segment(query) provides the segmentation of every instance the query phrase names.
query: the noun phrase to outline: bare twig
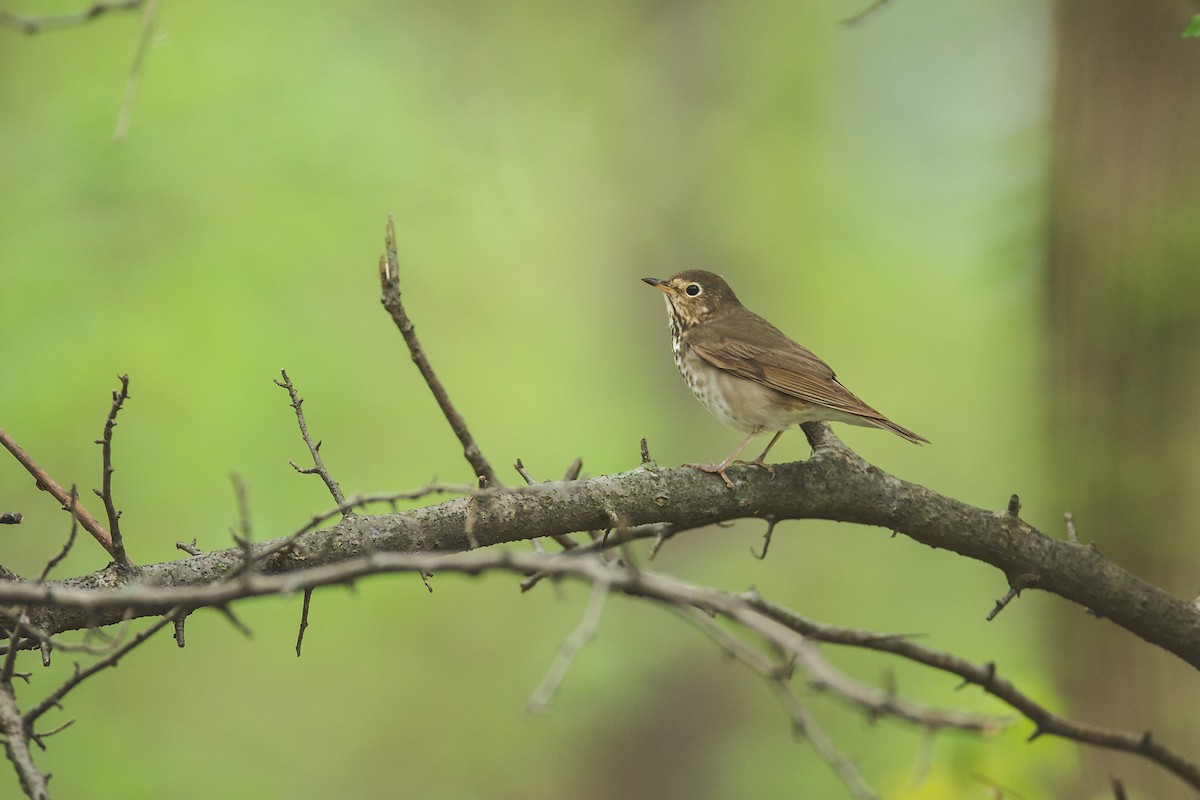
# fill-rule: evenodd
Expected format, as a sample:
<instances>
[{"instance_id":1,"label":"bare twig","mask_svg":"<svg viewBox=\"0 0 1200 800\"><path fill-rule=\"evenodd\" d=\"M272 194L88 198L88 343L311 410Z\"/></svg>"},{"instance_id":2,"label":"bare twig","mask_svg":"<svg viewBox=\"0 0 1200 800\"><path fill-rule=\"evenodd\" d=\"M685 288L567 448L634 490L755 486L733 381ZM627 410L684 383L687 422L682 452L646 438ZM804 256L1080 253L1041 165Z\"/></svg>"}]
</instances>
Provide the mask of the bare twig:
<instances>
[{"instance_id":1,"label":"bare twig","mask_svg":"<svg viewBox=\"0 0 1200 800\"><path fill-rule=\"evenodd\" d=\"M116 418L124 403L129 396L128 392L129 380L128 375L119 375L120 389L112 393L113 402L106 419L101 439L96 441L102 447L102 489L98 494L102 498L107 514L109 531L111 535L113 556L119 568L129 570L134 566L127 555L119 525L120 511L116 509L113 497L111 480L114 469L112 465L112 445L113 431L116 425Z\"/></svg>"},{"instance_id":2,"label":"bare twig","mask_svg":"<svg viewBox=\"0 0 1200 800\"><path fill-rule=\"evenodd\" d=\"M481 451L471 434L464 419L452 403L444 387L434 372L422 348L402 303L398 277L399 265L393 218L389 213L386 230L386 249L380 260L380 277L382 288L381 302L392 318L408 346L412 360L419 370L463 448L464 455L478 478L484 479L489 487L496 488L502 486L490 464Z\"/></svg>"},{"instance_id":3,"label":"bare twig","mask_svg":"<svg viewBox=\"0 0 1200 800\"><path fill-rule=\"evenodd\" d=\"M836 747L796 697L790 686L792 671L791 665L776 663L759 651L721 627L706 612L694 607L674 607L675 612L708 635L722 650L766 679L780 699L791 720L794 733L807 738L819 758L837 774L855 798L876 798L874 791L866 784L858 770Z\"/></svg>"},{"instance_id":4,"label":"bare twig","mask_svg":"<svg viewBox=\"0 0 1200 800\"><path fill-rule=\"evenodd\" d=\"M1053 713L1016 688L1008 681L999 677L994 664L977 665L954 655L924 647L904 638L883 636L829 626L806 619L751 592L742 595L752 607L801 634L822 641L888 652L927 666L959 676L967 684L977 685L1033 722L1036 727L1030 739L1049 734L1086 744L1142 756L1180 777L1195 789L1200 789L1200 765L1189 761L1174 751L1162 745L1148 734L1114 730L1067 719Z\"/></svg>"},{"instance_id":5,"label":"bare twig","mask_svg":"<svg viewBox=\"0 0 1200 800\"><path fill-rule=\"evenodd\" d=\"M161 0L147 0L142 15L142 26L134 59L127 78L124 98L114 133L114 141L123 142L127 137L134 103L139 86L143 62L151 41Z\"/></svg>"},{"instance_id":6,"label":"bare twig","mask_svg":"<svg viewBox=\"0 0 1200 800\"><path fill-rule=\"evenodd\" d=\"M335 502L339 505L345 505L345 499L339 484L330 474L324 464L320 454L321 441L314 443L308 431L306 420L302 409L303 401L285 370L281 370L282 382L278 380L273 381L287 391L295 414L297 419L302 438L308 448L314 464L313 468L301 468L293 461L288 461L296 471L302 474L316 474L323 480Z\"/></svg>"},{"instance_id":7,"label":"bare twig","mask_svg":"<svg viewBox=\"0 0 1200 800\"><path fill-rule=\"evenodd\" d=\"M944 729L954 729L986 734L996 733L1011 723L1010 719L949 709L929 708L898 696L890 683L882 689L867 685L836 669L813 643L799 639L789 651L796 658L797 663L809 676L809 683L816 690L830 692L865 711L869 718L890 717L933 731Z\"/></svg>"},{"instance_id":8,"label":"bare twig","mask_svg":"<svg viewBox=\"0 0 1200 800\"><path fill-rule=\"evenodd\" d=\"M28 618L27 611L20 607L0 607L0 613L13 620L19 620L21 624L20 637L24 639L28 647L18 647L16 650L29 649L36 645L43 651L44 667L49 665L48 654L53 648L65 652L75 652L98 656L107 655L124 640L124 627L120 628L117 636L102 645L93 645L87 642L78 643L61 641L33 625ZM14 649L7 645L0 647L0 654L6 655Z\"/></svg>"},{"instance_id":9,"label":"bare twig","mask_svg":"<svg viewBox=\"0 0 1200 800\"><path fill-rule=\"evenodd\" d=\"M313 590L311 587L304 590L302 606L302 611L295 648L297 657L301 657L302 646L304 635L309 623L309 618L310 604Z\"/></svg>"},{"instance_id":10,"label":"bare twig","mask_svg":"<svg viewBox=\"0 0 1200 800\"><path fill-rule=\"evenodd\" d=\"M1007 514L1012 517L1019 518L1021 507L1019 496L1016 494L1012 494L1009 500L1006 511Z\"/></svg>"},{"instance_id":11,"label":"bare twig","mask_svg":"<svg viewBox=\"0 0 1200 800\"><path fill-rule=\"evenodd\" d=\"M215 606L216 610L220 612L234 628L247 638L253 638L253 631L244 623L240 619L226 603Z\"/></svg>"},{"instance_id":12,"label":"bare twig","mask_svg":"<svg viewBox=\"0 0 1200 800\"><path fill-rule=\"evenodd\" d=\"M640 440L640 452L641 466L646 467L653 466L654 462L650 455L648 447L647 438L643 437Z\"/></svg>"},{"instance_id":13,"label":"bare twig","mask_svg":"<svg viewBox=\"0 0 1200 800\"><path fill-rule=\"evenodd\" d=\"M1079 544L1075 522L1071 512L1065 512L1064 517L1066 526L1067 538L1068 542L1072 544Z\"/></svg>"},{"instance_id":14,"label":"bare twig","mask_svg":"<svg viewBox=\"0 0 1200 800\"><path fill-rule=\"evenodd\" d=\"M891 0L874 0L869 6L861 11L840 21L842 25L848 27L854 27L866 21L884 8Z\"/></svg>"},{"instance_id":15,"label":"bare twig","mask_svg":"<svg viewBox=\"0 0 1200 800\"><path fill-rule=\"evenodd\" d=\"M248 543L252 537L252 527L247 486L241 476L236 473L231 473L230 478L234 488L238 511L238 526L234 535L235 541L243 541Z\"/></svg>"},{"instance_id":16,"label":"bare twig","mask_svg":"<svg viewBox=\"0 0 1200 800\"><path fill-rule=\"evenodd\" d=\"M185 553L191 556L198 556L203 554L202 550L198 548L196 542L197 541L194 537L191 542L175 541L176 548Z\"/></svg>"},{"instance_id":17,"label":"bare twig","mask_svg":"<svg viewBox=\"0 0 1200 800\"><path fill-rule=\"evenodd\" d=\"M101 524L79 503L78 499L72 504L70 494L34 461L32 457L11 438L4 430L0 429L0 442L34 478L38 489L49 492L64 510L74 507L73 515L80 523L111 556L115 555L111 537Z\"/></svg>"},{"instance_id":18,"label":"bare twig","mask_svg":"<svg viewBox=\"0 0 1200 800\"><path fill-rule=\"evenodd\" d=\"M85 669L80 669L77 663L73 675L37 705L23 714L24 725L30 729L39 717L51 708L60 705L63 698L81 683L100 671L116 665L120 659L160 630L173 622L182 612L182 608L173 608L149 626L136 634L106 657L92 664Z\"/></svg>"},{"instance_id":19,"label":"bare twig","mask_svg":"<svg viewBox=\"0 0 1200 800\"><path fill-rule=\"evenodd\" d=\"M879 796L866 782L857 768L836 746L818 723L796 697L786 679L781 676L772 681L773 687L791 716L795 733L806 738L819 758L837 774L839 778L857 800L877 800Z\"/></svg>"},{"instance_id":20,"label":"bare twig","mask_svg":"<svg viewBox=\"0 0 1200 800\"><path fill-rule=\"evenodd\" d=\"M993 733L1008 724L1006 720L996 717L953 710L931 708L897 697L893 691L869 687L837 670L823 657L812 643L799 640L787 652L810 677L810 684L818 690L830 692L865 710L872 719L883 716L893 717L933 731L950 728L978 733ZM721 626L707 614L695 608L676 608L680 615L706 633L722 649L770 681L787 680L792 671L791 666L775 662Z\"/></svg>"},{"instance_id":21,"label":"bare twig","mask_svg":"<svg viewBox=\"0 0 1200 800\"><path fill-rule=\"evenodd\" d=\"M17 29L29 35L43 32L82 25L110 12L131 11L139 8L145 0L119 0L115 2L97 2L78 12L41 16L28 16L5 10L0 10L0 25Z\"/></svg>"},{"instance_id":22,"label":"bare twig","mask_svg":"<svg viewBox=\"0 0 1200 800\"><path fill-rule=\"evenodd\" d=\"M670 525L658 525L659 530L654 536L654 545L650 549L649 560L653 561L655 557L671 537L674 532Z\"/></svg>"},{"instance_id":23,"label":"bare twig","mask_svg":"<svg viewBox=\"0 0 1200 800\"><path fill-rule=\"evenodd\" d=\"M537 482L528 471L520 458L517 458L514 464L514 468L525 481L527 485L535 485Z\"/></svg>"},{"instance_id":24,"label":"bare twig","mask_svg":"<svg viewBox=\"0 0 1200 800\"><path fill-rule=\"evenodd\" d=\"M580 623L570 636L564 641L545 677L531 695L525 707L525 714L536 715L542 713L557 692L575 656L582 647L594 637L608 594L608 586L600 580L593 583L591 595Z\"/></svg>"},{"instance_id":25,"label":"bare twig","mask_svg":"<svg viewBox=\"0 0 1200 800\"><path fill-rule=\"evenodd\" d=\"M39 575L37 582L44 582L52 569L60 563L68 554L75 540L79 524L76 514L77 494L76 486L72 485L69 496L69 505L68 512L71 516L71 524L68 537L62 549L48 561Z\"/></svg>"},{"instance_id":26,"label":"bare twig","mask_svg":"<svg viewBox=\"0 0 1200 800\"><path fill-rule=\"evenodd\" d=\"M1020 595L1020 589L1011 584L1010 587L1003 597L996 601L994 608L987 615L986 620L991 621L1014 599Z\"/></svg>"},{"instance_id":27,"label":"bare twig","mask_svg":"<svg viewBox=\"0 0 1200 800\"><path fill-rule=\"evenodd\" d=\"M563 482L569 482L577 480L580 476L583 464L582 459L577 456L572 462L564 474Z\"/></svg>"},{"instance_id":28,"label":"bare twig","mask_svg":"<svg viewBox=\"0 0 1200 800\"><path fill-rule=\"evenodd\" d=\"M764 534L764 538L762 548L760 553L755 553L752 547L750 551L752 555L759 560L765 559L771 542L772 535L778 521L778 518L774 516L765 517L768 524L767 528Z\"/></svg>"}]
</instances>

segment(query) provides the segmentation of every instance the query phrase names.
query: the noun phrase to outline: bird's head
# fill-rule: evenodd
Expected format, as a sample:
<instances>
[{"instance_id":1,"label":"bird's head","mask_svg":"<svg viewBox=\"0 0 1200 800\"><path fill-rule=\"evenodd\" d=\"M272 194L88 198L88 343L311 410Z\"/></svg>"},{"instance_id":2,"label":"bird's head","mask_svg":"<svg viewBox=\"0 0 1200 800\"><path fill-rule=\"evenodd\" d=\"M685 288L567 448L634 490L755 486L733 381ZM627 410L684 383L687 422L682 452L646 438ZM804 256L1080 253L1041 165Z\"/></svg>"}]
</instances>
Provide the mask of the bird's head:
<instances>
[{"instance_id":1,"label":"bird's head","mask_svg":"<svg viewBox=\"0 0 1200 800\"><path fill-rule=\"evenodd\" d=\"M643 278L644 282L661 290L664 294L669 314L685 329L719 315L724 311L740 305L736 296L724 279L713 273L701 270L686 270L665 279Z\"/></svg>"}]
</instances>

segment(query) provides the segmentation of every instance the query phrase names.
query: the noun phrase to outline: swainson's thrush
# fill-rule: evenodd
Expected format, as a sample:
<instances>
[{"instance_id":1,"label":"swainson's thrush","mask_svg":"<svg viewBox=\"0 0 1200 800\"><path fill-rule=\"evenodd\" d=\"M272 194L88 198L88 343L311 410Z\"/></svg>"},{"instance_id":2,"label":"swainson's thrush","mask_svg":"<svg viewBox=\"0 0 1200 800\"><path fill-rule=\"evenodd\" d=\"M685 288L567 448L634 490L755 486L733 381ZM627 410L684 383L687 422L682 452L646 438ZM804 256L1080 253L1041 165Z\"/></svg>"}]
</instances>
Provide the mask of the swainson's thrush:
<instances>
[{"instance_id":1,"label":"swainson's thrush","mask_svg":"<svg viewBox=\"0 0 1200 800\"><path fill-rule=\"evenodd\" d=\"M808 421L836 421L888 430L916 444L929 441L896 424L846 390L826 363L761 317L745 308L722 277L707 271L689 269L664 280L643 277L643 281L661 290L665 296L675 363L693 393L717 419L748 434L721 463L684 465L719 475L730 489L734 487L725 470L755 435L768 431L776 432L760 456L747 463L775 471L764 460L786 428Z\"/></svg>"}]
</instances>

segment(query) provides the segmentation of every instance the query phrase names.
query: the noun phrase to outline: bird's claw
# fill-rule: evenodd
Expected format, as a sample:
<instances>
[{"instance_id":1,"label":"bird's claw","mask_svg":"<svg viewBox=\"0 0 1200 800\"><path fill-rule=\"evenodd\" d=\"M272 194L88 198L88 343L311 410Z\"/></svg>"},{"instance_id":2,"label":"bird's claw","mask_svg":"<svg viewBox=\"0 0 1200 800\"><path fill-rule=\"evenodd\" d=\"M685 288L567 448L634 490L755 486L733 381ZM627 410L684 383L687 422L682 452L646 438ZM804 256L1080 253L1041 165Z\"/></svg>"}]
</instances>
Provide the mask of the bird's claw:
<instances>
[{"instance_id":1,"label":"bird's claw","mask_svg":"<svg viewBox=\"0 0 1200 800\"><path fill-rule=\"evenodd\" d=\"M733 463L749 466L755 466L763 468L769 473L773 479L775 475L775 470L774 466L763 461L761 457L751 460L738 460Z\"/></svg>"},{"instance_id":2,"label":"bird's claw","mask_svg":"<svg viewBox=\"0 0 1200 800\"><path fill-rule=\"evenodd\" d=\"M727 464L693 464L689 463L682 466L720 476L729 490L733 490L735 488L733 483L726 473Z\"/></svg>"}]
</instances>

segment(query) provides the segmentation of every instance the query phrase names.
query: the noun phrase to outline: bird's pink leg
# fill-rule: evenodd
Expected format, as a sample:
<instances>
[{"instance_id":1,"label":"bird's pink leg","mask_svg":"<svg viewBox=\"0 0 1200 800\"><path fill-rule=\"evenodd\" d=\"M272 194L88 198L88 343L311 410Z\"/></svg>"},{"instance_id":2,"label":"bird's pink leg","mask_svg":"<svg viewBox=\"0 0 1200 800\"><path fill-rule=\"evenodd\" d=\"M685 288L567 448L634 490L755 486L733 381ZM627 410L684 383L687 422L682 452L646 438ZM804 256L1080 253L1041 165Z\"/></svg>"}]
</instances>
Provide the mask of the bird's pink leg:
<instances>
[{"instance_id":1,"label":"bird's pink leg","mask_svg":"<svg viewBox=\"0 0 1200 800\"><path fill-rule=\"evenodd\" d=\"M736 462L752 466L758 466L767 470L773 478L775 471L772 465L765 463L765 458L769 452L783 434L782 430L777 432L760 455L755 459L751 461L742 461Z\"/></svg>"},{"instance_id":2,"label":"bird's pink leg","mask_svg":"<svg viewBox=\"0 0 1200 800\"><path fill-rule=\"evenodd\" d=\"M725 472L726 468L732 463L737 455L748 445L752 438L756 436L761 432L761 428L756 428L750 432L724 460L718 464L684 464L683 466L719 475L729 489L733 489L734 485ZM766 451L762 453L765 457ZM773 439L771 444L775 444ZM767 449L770 450L770 444Z\"/></svg>"}]
</instances>

